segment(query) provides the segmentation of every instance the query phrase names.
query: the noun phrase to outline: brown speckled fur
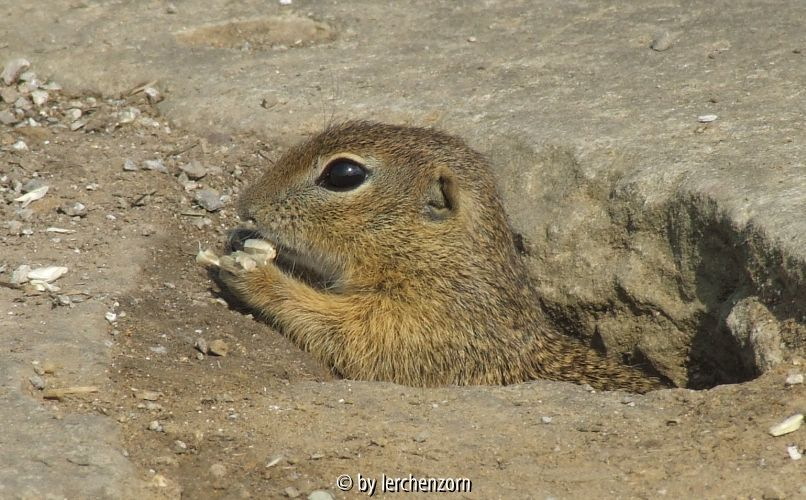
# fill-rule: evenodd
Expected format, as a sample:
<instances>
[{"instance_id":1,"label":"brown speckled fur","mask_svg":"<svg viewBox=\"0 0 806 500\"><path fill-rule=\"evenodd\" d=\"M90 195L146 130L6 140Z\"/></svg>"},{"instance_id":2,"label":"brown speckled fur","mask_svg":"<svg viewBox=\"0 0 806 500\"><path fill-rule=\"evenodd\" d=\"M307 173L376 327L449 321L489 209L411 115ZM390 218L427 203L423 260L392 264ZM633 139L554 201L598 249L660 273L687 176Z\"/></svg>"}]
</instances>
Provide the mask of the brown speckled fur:
<instances>
[{"instance_id":1,"label":"brown speckled fur","mask_svg":"<svg viewBox=\"0 0 806 500\"><path fill-rule=\"evenodd\" d=\"M306 256L336 277L328 288L314 287L271 264L248 272L237 269L228 258L222 260L221 280L247 305L269 318L296 343L348 379L389 381L414 386L435 386L451 384L510 384L539 378L587 383L598 389L623 389L642 393L662 385L640 371L608 359L582 343L552 330L539 310L539 300L517 251L487 160L459 139L433 130L362 122L350 122L332 127L290 150L241 197L239 206L242 217L254 220L261 234L284 250ZM315 184L327 158L345 152L365 160L371 174L357 189L345 192L331 192ZM434 211L427 208L434 197L447 201L448 208Z\"/></svg>"}]
</instances>

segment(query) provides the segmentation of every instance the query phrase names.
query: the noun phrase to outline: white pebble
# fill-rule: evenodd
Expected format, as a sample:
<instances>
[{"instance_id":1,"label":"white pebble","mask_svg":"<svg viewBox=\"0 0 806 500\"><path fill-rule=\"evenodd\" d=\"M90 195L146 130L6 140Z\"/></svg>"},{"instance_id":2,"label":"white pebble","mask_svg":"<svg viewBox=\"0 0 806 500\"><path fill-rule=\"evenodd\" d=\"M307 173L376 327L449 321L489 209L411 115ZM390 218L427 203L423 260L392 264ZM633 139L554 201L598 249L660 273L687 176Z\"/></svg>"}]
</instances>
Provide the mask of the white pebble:
<instances>
[{"instance_id":1,"label":"white pebble","mask_svg":"<svg viewBox=\"0 0 806 500\"><path fill-rule=\"evenodd\" d=\"M45 185L32 190L23 195L19 197L14 199L14 201L22 203L23 208L28 206L32 202L40 199L45 196L50 186Z\"/></svg>"},{"instance_id":2,"label":"white pebble","mask_svg":"<svg viewBox=\"0 0 806 500\"><path fill-rule=\"evenodd\" d=\"M805 383L804 382L804 375L799 373L797 374L792 374L788 375L785 381L785 385L788 386L796 385Z\"/></svg>"},{"instance_id":3,"label":"white pebble","mask_svg":"<svg viewBox=\"0 0 806 500\"><path fill-rule=\"evenodd\" d=\"M802 454L799 450L797 445L792 445L787 447L787 451L789 455L792 460L799 460L802 458Z\"/></svg>"},{"instance_id":4,"label":"white pebble","mask_svg":"<svg viewBox=\"0 0 806 500\"><path fill-rule=\"evenodd\" d=\"M703 123L709 123L715 121L718 117L717 115L713 114L705 114L707 115L702 115L698 116L698 122Z\"/></svg>"},{"instance_id":5,"label":"white pebble","mask_svg":"<svg viewBox=\"0 0 806 500\"><path fill-rule=\"evenodd\" d=\"M37 268L30 271L27 276L29 280L38 280L46 283L50 283L56 280L68 272L68 268L59 266L49 266L47 267Z\"/></svg>"},{"instance_id":6,"label":"white pebble","mask_svg":"<svg viewBox=\"0 0 806 500\"><path fill-rule=\"evenodd\" d=\"M771 435L776 437L791 433L799 429L803 423L804 417L803 413L798 413L789 417L783 421L769 428L769 432Z\"/></svg>"}]
</instances>

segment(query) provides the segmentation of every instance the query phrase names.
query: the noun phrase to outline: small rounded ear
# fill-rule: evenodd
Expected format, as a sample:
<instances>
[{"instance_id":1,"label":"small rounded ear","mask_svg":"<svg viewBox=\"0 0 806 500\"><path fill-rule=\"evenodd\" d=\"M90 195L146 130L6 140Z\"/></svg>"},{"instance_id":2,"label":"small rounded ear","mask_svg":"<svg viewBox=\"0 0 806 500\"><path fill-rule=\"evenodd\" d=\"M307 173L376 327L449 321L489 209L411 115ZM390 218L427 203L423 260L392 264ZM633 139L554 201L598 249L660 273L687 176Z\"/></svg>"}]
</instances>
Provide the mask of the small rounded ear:
<instances>
[{"instance_id":1,"label":"small rounded ear","mask_svg":"<svg viewBox=\"0 0 806 500\"><path fill-rule=\"evenodd\" d=\"M452 172L446 168L440 168L432 180L427 189L426 196L426 212L432 219L437 221L446 219L457 210L458 204L458 187L454 176Z\"/></svg>"}]
</instances>

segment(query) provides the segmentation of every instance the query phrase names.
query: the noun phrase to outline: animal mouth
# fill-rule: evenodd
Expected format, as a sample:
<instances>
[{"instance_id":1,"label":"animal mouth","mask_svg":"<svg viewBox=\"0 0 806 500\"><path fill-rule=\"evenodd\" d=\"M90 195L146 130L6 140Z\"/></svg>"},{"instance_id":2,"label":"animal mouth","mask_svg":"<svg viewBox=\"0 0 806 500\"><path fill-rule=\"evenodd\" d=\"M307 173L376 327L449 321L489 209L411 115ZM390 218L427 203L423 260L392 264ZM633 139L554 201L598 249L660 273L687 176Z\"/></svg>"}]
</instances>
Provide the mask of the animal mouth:
<instances>
[{"instance_id":1,"label":"animal mouth","mask_svg":"<svg viewBox=\"0 0 806 500\"><path fill-rule=\"evenodd\" d=\"M248 239L259 239L271 243L275 248L277 255L274 260L274 264L287 275L320 290L335 291L341 275L336 266L323 258L319 258L311 253L289 244L283 239L268 231L242 228L231 231L229 239L229 251L243 250L243 243Z\"/></svg>"}]
</instances>

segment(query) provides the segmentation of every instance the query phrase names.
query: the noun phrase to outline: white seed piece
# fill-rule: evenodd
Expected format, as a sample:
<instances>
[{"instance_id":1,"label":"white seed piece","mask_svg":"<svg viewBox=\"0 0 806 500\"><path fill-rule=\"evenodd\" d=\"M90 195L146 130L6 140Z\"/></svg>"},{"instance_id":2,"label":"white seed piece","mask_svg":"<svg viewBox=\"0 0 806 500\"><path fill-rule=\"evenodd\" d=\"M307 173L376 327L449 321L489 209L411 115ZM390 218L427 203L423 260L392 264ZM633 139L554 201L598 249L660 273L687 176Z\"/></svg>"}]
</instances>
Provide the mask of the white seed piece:
<instances>
[{"instance_id":1,"label":"white seed piece","mask_svg":"<svg viewBox=\"0 0 806 500\"><path fill-rule=\"evenodd\" d=\"M781 422L769 428L769 433L773 436L781 436L795 431L801 427L804 419L804 415L800 413L793 415Z\"/></svg>"},{"instance_id":2,"label":"white seed piece","mask_svg":"<svg viewBox=\"0 0 806 500\"><path fill-rule=\"evenodd\" d=\"M270 242L260 239L247 239L244 243L243 248L245 253L263 258L265 260L273 260L276 256L276 250Z\"/></svg>"},{"instance_id":3,"label":"white seed piece","mask_svg":"<svg viewBox=\"0 0 806 500\"><path fill-rule=\"evenodd\" d=\"M208 267L218 267L220 263L218 256L209 249L204 250L200 250L197 254L195 259L197 263L203 266Z\"/></svg>"},{"instance_id":4,"label":"white seed piece","mask_svg":"<svg viewBox=\"0 0 806 500\"><path fill-rule=\"evenodd\" d=\"M241 251L238 251L231 254L235 259L236 263L240 264L243 269L247 271L250 271L257 267L257 262L250 255L245 253Z\"/></svg>"}]
</instances>

